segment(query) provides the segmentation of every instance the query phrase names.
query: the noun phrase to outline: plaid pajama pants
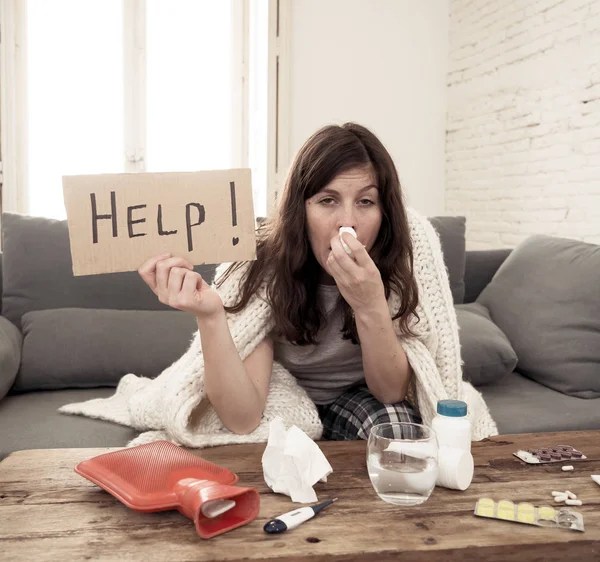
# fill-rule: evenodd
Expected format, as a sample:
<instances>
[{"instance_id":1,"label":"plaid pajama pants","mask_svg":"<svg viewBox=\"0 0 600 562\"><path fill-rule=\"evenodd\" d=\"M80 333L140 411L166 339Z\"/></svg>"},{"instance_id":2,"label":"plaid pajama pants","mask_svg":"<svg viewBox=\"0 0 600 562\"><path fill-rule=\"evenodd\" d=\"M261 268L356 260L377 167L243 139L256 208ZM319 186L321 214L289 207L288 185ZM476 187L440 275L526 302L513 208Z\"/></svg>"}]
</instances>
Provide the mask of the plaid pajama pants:
<instances>
[{"instance_id":1,"label":"plaid pajama pants","mask_svg":"<svg viewBox=\"0 0 600 562\"><path fill-rule=\"evenodd\" d=\"M371 394L366 385L359 385L348 390L330 404L317 406L324 428L323 439L330 440L347 440L368 439L369 432L372 426L382 423L393 422L422 423L421 417L414 407L407 400L392 404L384 404L380 402Z\"/></svg>"}]
</instances>

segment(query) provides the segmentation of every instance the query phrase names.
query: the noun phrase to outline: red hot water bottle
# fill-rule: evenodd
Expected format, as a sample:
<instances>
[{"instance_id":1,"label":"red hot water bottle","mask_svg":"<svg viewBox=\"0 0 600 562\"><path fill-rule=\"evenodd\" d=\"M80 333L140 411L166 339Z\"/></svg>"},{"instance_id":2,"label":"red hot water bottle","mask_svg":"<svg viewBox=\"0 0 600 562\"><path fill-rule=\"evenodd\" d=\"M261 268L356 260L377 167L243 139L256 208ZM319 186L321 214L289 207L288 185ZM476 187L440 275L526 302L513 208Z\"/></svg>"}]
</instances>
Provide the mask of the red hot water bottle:
<instances>
[{"instance_id":1,"label":"red hot water bottle","mask_svg":"<svg viewBox=\"0 0 600 562\"><path fill-rule=\"evenodd\" d=\"M99 486L133 510L140 512L156 512L176 509L194 522L198 533L203 538L210 538L251 522L258 515L260 504L259 493L253 488L234 486L238 479L237 475L225 468L205 460L168 441L155 441L150 443L100 455L81 462L74 468L77 473Z\"/></svg>"}]
</instances>

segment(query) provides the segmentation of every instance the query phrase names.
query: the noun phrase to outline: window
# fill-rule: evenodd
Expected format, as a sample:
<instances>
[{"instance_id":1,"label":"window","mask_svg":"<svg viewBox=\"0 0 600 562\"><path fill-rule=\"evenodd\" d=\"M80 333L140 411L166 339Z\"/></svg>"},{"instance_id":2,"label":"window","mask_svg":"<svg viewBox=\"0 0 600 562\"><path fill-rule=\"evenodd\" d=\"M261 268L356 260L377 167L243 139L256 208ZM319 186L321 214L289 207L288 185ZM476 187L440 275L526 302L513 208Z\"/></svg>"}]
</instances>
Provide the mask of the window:
<instances>
[{"instance_id":1,"label":"window","mask_svg":"<svg viewBox=\"0 0 600 562\"><path fill-rule=\"evenodd\" d=\"M62 175L134 172L185 171L245 167L252 167L255 215L265 216L267 203L267 69L269 0L12 0L20 5L13 15L22 35L21 67L16 69L24 75L17 98L24 108L16 133L22 136L23 154L20 190L24 191L24 212L61 219L66 216L62 196Z\"/></svg>"},{"instance_id":2,"label":"window","mask_svg":"<svg viewBox=\"0 0 600 562\"><path fill-rule=\"evenodd\" d=\"M234 100L232 94L235 86L233 73L233 44L232 7L230 2L186 0L147 0L147 105L146 116L147 138L146 171L186 171L227 168L242 165L241 161L235 162L235 137L242 132L232 130Z\"/></svg>"},{"instance_id":3,"label":"window","mask_svg":"<svg viewBox=\"0 0 600 562\"><path fill-rule=\"evenodd\" d=\"M119 0L54 0L50 2L42 0L28 0L26 31L27 41L27 153L29 214L62 218L66 216L62 199L61 175L108 173L124 172L123 103L122 11Z\"/></svg>"}]
</instances>

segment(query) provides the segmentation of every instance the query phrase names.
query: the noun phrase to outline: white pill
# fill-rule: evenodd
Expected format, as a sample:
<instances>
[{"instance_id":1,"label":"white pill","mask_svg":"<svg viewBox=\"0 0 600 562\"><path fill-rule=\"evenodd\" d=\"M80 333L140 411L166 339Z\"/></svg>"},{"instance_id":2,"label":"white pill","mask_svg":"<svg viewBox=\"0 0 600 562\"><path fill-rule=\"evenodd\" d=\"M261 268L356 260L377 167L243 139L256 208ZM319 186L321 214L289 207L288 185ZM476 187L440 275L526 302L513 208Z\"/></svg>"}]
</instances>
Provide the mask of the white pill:
<instances>
[{"instance_id":1,"label":"white pill","mask_svg":"<svg viewBox=\"0 0 600 562\"><path fill-rule=\"evenodd\" d=\"M351 250L347 244L343 241L342 234L344 233L348 233L352 235L356 240L357 236L357 235L355 231L352 227L340 227L339 232L340 241L341 241L343 247L347 254L351 254Z\"/></svg>"},{"instance_id":2,"label":"white pill","mask_svg":"<svg viewBox=\"0 0 600 562\"><path fill-rule=\"evenodd\" d=\"M555 496L554 501L559 502L565 502L568 498L569 497L565 494L562 494L558 496Z\"/></svg>"},{"instance_id":3,"label":"white pill","mask_svg":"<svg viewBox=\"0 0 600 562\"><path fill-rule=\"evenodd\" d=\"M575 468L571 465L566 465L568 466L562 466L562 471L571 471Z\"/></svg>"},{"instance_id":4,"label":"white pill","mask_svg":"<svg viewBox=\"0 0 600 562\"><path fill-rule=\"evenodd\" d=\"M565 493L568 497L569 499L573 500L577 499L577 495L573 493L572 492L567 490Z\"/></svg>"},{"instance_id":5,"label":"white pill","mask_svg":"<svg viewBox=\"0 0 600 562\"><path fill-rule=\"evenodd\" d=\"M591 477L594 481L595 482L599 485L600 485L600 475L591 475Z\"/></svg>"},{"instance_id":6,"label":"white pill","mask_svg":"<svg viewBox=\"0 0 600 562\"><path fill-rule=\"evenodd\" d=\"M559 496L564 494L564 492L554 491L551 492L552 496Z\"/></svg>"},{"instance_id":7,"label":"white pill","mask_svg":"<svg viewBox=\"0 0 600 562\"><path fill-rule=\"evenodd\" d=\"M565 502L567 505L576 506L580 506L582 505L582 501L580 500L567 499Z\"/></svg>"}]
</instances>

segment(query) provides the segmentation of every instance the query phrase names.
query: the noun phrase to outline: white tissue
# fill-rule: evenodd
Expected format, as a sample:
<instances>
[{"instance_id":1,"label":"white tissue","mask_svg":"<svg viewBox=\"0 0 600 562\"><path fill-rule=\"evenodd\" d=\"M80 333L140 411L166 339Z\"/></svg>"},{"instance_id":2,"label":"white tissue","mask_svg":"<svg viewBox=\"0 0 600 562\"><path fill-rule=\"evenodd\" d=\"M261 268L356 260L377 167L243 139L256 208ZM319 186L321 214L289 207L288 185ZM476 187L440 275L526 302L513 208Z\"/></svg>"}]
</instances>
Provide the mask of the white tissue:
<instances>
[{"instance_id":1,"label":"white tissue","mask_svg":"<svg viewBox=\"0 0 600 562\"><path fill-rule=\"evenodd\" d=\"M349 247L345 242L342 237L343 232L344 233L348 233L352 235L356 240L357 238L357 234L353 228L351 227L340 227L339 232L339 237L342 245L347 254L351 254L352 253L350 248Z\"/></svg>"},{"instance_id":2,"label":"white tissue","mask_svg":"<svg viewBox=\"0 0 600 562\"><path fill-rule=\"evenodd\" d=\"M263 454L262 460L265 482L274 492L290 496L293 502L306 503L316 502L318 498L313 488L318 481L327 481L327 477L332 471L332 467L316 443L301 430L297 427L293 426L286 430L283 420L278 417L270 422L268 443Z\"/></svg>"}]
</instances>

